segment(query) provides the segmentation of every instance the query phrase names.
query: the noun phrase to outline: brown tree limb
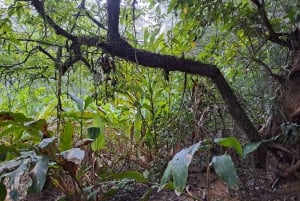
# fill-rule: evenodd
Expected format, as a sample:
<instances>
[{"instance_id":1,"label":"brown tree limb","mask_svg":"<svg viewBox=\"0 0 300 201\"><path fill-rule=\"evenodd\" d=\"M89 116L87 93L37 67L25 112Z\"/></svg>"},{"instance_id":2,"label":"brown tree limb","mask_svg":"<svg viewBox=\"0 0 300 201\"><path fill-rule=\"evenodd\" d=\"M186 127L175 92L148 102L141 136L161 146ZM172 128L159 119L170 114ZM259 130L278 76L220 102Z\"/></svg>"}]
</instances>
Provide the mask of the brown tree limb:
<instances>
[{"instance_id":1,"label":"brown tree limb","mask_svg":"<svg viewBox=\"0 0 300 201\"><path fill-rule=\"evenodd\" d=\"M279 37L284 35L289 36L289 33L288 35L281 33L277 33L275 32L271 23L267 15L264 4L264 0L262 0L262 2L261 4L259 0L251 0L256 6L258 10L258 12L261 18L263 25L265 26L269 33L268 38L270 41L275 43L286 47L290 47L288 40L285 40Z\"/></svg>"},{"instance_id":2,"label":"brown tree limb","mask_svg":"<svg viewBox=\"0 0 300 201\"><path fill-rule=\"evenodd\" d=\"M107 51L114 55L139 64L144 66L164 69L168 71L177 71L200 75L208 77L212 79L216 85L220 93L228 107L229 112L236 121L241 127L244 131L247 136L251 141L255 141L260 140L260 136L243 109L238 101L231 88L218 68L214 65L206 64L172 56L158 54L142 50L135 49L125 41L120 38L118 31L119 16L120 4L120 0L107 0L108 18L108 32L111 32L112 34L108 33L108 44Z\"/></svg>"},{"instance_id":3,"label":"brown tree limb","mask_svg":"<svg viewBox=\"0 0 300 201\"><path fill-rule=\"evenodd\" d=\"M57 34L61 35L73 41L74 45L79 49L79 53L69 58L69 60L63 67L63 72L66 72L68 68L76 62L82 60L81 56L79 54L81 45L92 46L96 46L105 50L111 54L132 62L136 62L145 67L157 68L164 69L168 71L178 71L207 77L213 80L228 107L228 109L233 118L244 131L248 138L252 141L256 141L260 140L260 136L238 101L231 88L218 68L214 65L204 63L168 55L163 55L139 49L134 48L126 41L121 38L119 34L119 24L120 4L120 0L107 0L108 22L108 28L107 41L101 40L97 37L79 36L78 37L66 32L66 31L58 26L44 11L43 5L37 0L32 0L33 4L41 16L43 16L47 19L47 23L55 30ZM71 48L74 50L77 48Z\"/></svg>"}]
</instances>

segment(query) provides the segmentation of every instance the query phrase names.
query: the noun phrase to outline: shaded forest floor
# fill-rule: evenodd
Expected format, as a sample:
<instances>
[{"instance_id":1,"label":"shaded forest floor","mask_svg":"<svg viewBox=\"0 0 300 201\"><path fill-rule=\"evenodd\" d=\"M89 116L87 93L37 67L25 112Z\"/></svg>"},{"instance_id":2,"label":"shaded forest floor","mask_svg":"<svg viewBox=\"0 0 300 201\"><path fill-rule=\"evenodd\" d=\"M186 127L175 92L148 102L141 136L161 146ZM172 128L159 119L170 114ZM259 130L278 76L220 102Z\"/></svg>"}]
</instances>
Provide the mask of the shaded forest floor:
<instances>
[{"instance_id":1,"label":"shaded forest floor","mask_svg":"<svg viewBox=\"0 0 300 201\"><path fill-rule=\"evenodd\" d=\"M202 170L197 171L197 167L190 167L191 171L190 171L186 190L180 196L176 196L175 192L170 190L163 190L157 193L157 188L154 188L149 185L142 184L133 182L129 182L121 188L113 195L101 200L116 201L147 201L145 200L154 201L204 201L208 200L215 201L247 201L245 200L254 201L258 200L261 201L293 201L300 200L300 180L289 180L273 176L265 170L259 169L253 167L249 168L249 163L247 167L239 169L239 180L240 186L236 189L228 189L224 182L217 177L214 172L210 172L209 181L209 192L207 186L208 178L206 172ZM56 188L46 188L43 193L39 195L29 196L23 200L30 201L52 201L56 200L64 194ZM72 201L86 200L82 196L77 195L68 197L66 200L74 200Z\"/></svg>"}]
</instances>

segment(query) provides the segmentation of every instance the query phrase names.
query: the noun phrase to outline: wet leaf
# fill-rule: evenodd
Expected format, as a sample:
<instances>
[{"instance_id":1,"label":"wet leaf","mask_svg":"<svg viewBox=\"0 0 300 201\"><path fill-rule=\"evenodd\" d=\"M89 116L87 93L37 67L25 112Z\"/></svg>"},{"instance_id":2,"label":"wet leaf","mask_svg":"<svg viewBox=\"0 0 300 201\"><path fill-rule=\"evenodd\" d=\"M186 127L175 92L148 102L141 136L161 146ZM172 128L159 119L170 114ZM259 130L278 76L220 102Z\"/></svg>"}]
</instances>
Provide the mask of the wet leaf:
<instances>
[{"instance_id":1,"label":"wet leaf","mask_svg":"<svg viewBox=\"0 0 300 201\"><path fill-rule=\"evenodd\" d=\"M32 184L29 189L29 192L36 193L37 193L41 192L44 186L48 169L49 157L47 156L41 156L43 157L39 157L38 161L35 166L31 171L30 174L29 174L32 180Z\"/></svg>"},{"instance_id":2,"label":"wet leaf","mask_svg":"<svg viewBox=\"0 0 300 201\"><path fill-rule=\"evenodd\" d=\"M230 156L231 155L225 154L224 155L218 156L213 157L212 162L212 163L217 174L229 187L236 187L238 183L237 174L233 163Z\"/></svg>"},{"instance_id":3,"label":"wet leaf","mask_svg":"<svg viewBox=\"0 0 300 201\"><path fill-rule=\"evenodd\" d=\"M250 153L258 149L259 147L263 142L264 141L258 141L260 142L255 142L249 143L244 146L244 149L242 158L245 159L249 153Z\"/></svg>"},{"instance_id":4,"label":"wet leaf","mask_svg":"<svg viewBox=\"0 0 300 201\"><path fill-rule=\"evenodd\" d=\"M21 165L15 170L9 173L8 179L8 183L10 190L9 194L10 198L14 201L17 201L19 197L20 193L20 189L22 189L21 183L21 179L23 176L28 167L28 163L30 162L30 159L24 159L23 161L22 159Z\"/></svg>"},{"instance_id":5,"label":"wet leaf","mask_svg":"<svg viewBox=\"0 0 300 201\"><path fill-rule=\"evenodd\" d=\"M172 176L175 192L178 196L182 193L186 185L187 178L188 174L188 169L193 157L194 153L198 150L200 146L200 142L178 152L168 164L168 165L163 175L158 191L159 191L168 183Z\"/></svg>"}]
</instances>

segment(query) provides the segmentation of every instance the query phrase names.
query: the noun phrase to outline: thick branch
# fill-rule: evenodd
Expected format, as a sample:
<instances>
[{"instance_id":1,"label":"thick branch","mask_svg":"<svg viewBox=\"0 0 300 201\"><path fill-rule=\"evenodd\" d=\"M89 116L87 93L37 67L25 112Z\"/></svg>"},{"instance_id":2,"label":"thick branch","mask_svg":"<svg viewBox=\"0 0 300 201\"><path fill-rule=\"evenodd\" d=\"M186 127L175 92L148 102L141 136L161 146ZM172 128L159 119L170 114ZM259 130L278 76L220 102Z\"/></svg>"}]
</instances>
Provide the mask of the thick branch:
<instances>
[{"instance_id":1,"label":"thick branch","mask_svg":"<svg viewBox=\"0 0 300 201\"><path fill-rule=\"evenodd\" d=\"M162 55L142 50L136 49L132 47L126 42L121 39L120 38L117 44L114 38L115 42L110 44L103 43L97 44L102 48L106 49L106 50L114 55L125 59L129 61L135 62L146 67L149 67L165 69L169 71L177 71L204 76L212 79L216 85L221 95L228 107L228 109L233 118L241 127L244 131L248 138L252 141L258 141L260 138L258 133L242 108L236 97L220 71L215 65L205 64L200 62L192 61L185 59L167 55Z\"/></svg>"},{"instance_id":2,"label":"thick branch","mask_svg":"<svg viewBox=\"0 0 300 201\"><path fill-rule=\"evenodd\" d=\"M103 48L107 48L108 52L112 53L114 55L139 64L148 67L160 68L164 69L168 71L179 71L208 77L212 79L215 83L219 91L225 102L228 106L229 111L232 116L241 127L244 131L248 138L252 141L256 141L260 139L259 135L257 131L242 108L240 104L237 100L231 88L226 81L224 77L218 68L214 65L206 64L199 62L192 61L181 58L173 57L175 56L162 55L142 50L135 49L125 41L119 37L118 30L119 17L120 9L120 0L107 0L108 4L107 8L108 10L108 44L101 43Z\"/></svg>"},{"instance_id":3,"label":"thick branch","mask_svg":"<svg viewBox=\"0 0 300 201\"><path fill-rule=\"evenodd\" d=\"M119 36L118 28L119 26L120 0L107 0L108 18L108 42L100 41L99 37L86 37L82 36L76 37L68 33L57 25L53 21L50 17L46 15L43 9L41 9L41 2L38 0L31 0L36 3L34 5L40 14L42 16L46 18L48 23L57 31L55 32L73 41L73 48L70 48L74 51L75 55L71 56L67 62L62 67L62 72L66 72L69 67L79 60L83 60L84 64L86 61L82 57L80 51L80 45L95 46L101 48L114 55L129 61L135 62L146 67L159 68L169 71L178 71L207 77L212 79L215 83L220 93L228 107L229 112L235 120L241 127L251 141L256 141L260 139L259 134L245 113L229 85L220 71L215 65L212 65L167 55L162 55L134 48Z\"/></svg>"},{"instance_id":4,"label":"thick branch","mask_svg":"<svg viewBox=\"0 0 300 201\"><path fill-rule=\"evenodd\" d=\"M112 40L114 38L119 37L119 24L120 6L120 0L107 0L107 4L108 20L108 40Z\"/></svg>"}]
</instances>

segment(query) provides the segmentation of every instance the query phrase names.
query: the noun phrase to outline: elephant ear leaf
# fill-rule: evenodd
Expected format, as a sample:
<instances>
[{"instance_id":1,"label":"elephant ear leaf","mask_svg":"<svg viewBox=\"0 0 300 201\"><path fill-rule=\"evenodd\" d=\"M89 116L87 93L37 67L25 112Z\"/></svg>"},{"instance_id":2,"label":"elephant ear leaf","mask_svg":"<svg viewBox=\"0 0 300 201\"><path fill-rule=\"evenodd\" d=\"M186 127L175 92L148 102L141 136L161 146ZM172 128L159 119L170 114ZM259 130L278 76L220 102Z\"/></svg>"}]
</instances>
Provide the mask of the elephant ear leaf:
<instances>
[{"instance_id":1,"label":"elephant ear leaf","mask_svg":"<svg viewBox=\"0 0 300 201\"><path fill-rule=\"evenodd\" d=\"M173 183L176 195L180 195L183 191L186 185L188 174L188 169L193 157L194 153L198 150L200 146L200 142L178 152L168 164L168 165L163 175L158 191L162 190L168 183L172 176L173 180Z\"/></svg>"}]
</instances>

